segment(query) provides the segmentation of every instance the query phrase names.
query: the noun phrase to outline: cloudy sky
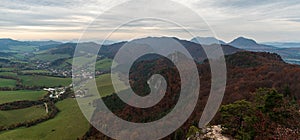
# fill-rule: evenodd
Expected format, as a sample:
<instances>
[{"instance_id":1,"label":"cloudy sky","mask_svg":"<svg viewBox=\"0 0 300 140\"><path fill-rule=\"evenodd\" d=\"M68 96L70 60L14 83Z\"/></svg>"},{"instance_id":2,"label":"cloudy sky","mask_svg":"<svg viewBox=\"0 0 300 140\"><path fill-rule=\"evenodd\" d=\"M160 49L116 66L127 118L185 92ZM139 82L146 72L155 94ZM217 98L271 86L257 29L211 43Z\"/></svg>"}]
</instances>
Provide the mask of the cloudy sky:
<instances>
[{"instance_id":1,"label":"cloudy sky","mask_svg":"<svg viewBox=\"0 0 300 140\"><path fill-rule=\"evenodd\" d=\"M122 21L123 15L131 16L137 14L138 9L133 9L139 7L142 9L149 4L140 3L136 0L136 5L132 5L127 7L118 8L118 12L112 11L110 9L128 0L33 0L0 0L0 38L10 38L22 40L75 40L81 37L84 30L88 27L93 26L94 33L89 34L88 38L98 40L104 39L104 35L115 28L120 23L117 21ZM195 12L203 18L212 30L215 36L228 42L239 36L243 36L255 39L260 42L281 41L300 41L300 0L228 0L173 0L176 2L187 7ZM115 35L109 38L115 40L127 40L137 36L142 36L140 29L146 29L153 32L159 32L158 35L175 36L189 40L190 36L183 34L181 30L174 26L168 25L163 25L156 21L138 21L129 24ZM195 25L196 21L194 16L189 16L179 9L166 7L162 5L153 6L151 10L155 11L155 15L160 15L177 17L176 21L183 20L190 26L186 29L199 32L199 35L204 36L209 34L200 34L206 30ZM101 22L97 27L96 23L89 25L97 17L106 12L106 16L100 16Z\"/></svg>"}]
</instances>

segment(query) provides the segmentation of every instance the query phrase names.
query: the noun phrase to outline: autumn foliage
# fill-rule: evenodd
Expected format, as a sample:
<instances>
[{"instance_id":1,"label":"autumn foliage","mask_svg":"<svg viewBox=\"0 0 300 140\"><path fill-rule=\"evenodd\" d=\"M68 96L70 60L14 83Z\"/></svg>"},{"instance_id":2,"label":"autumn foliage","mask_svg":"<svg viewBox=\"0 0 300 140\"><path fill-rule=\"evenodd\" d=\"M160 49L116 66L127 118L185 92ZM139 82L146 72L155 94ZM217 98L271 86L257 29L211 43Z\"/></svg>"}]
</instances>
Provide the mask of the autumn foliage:
<instances>
[{"instance_id":1,"label":"autumn foliage","mask_svg":"<svg viewBox=\"0 0 300 140\"><path fill-rule=\"evenodd\" d=\"M223 105L229 105L233 102L234 108L240 109L239 115L235 118L226 118L233 123L228 128L230 135L240 138L247 135L242 132L249 132L247 138L263 139L266 138L280 138L286 136L294 136L298 121L300 117L297 118L297 106L300 102L300 86L298 81L300 81L300 67L296 65L286 64L279 55L275 54L260 52L240 52L226 56L227 72L227 84L224 98L223 99ZM150 122L161 118L167 114L176 104L179 96L180 86L180 76L174 66L167 60L162 58L154 60L147 60L141 61L133 67L130 75L131 81L131 85L135 92L140 95L147 95L149 88L146 84L150 74L160 74L164 76L168 84L167 91L163 99L156 105L150 108L145 109L135 108L124 103L114 94L103 99L108 107L117 115L125 120L136 122ZM175 132L163 139L169 140L174 139L184 139L191 125L197 126L210 92L211 72L209 62L205 61L197 64L201 84L199 98L195 110L186 122ZM82 139L110 139L96 129L92 127ZM263 88L276 89L276 94L267 94L261 95L265 100L256 101L259 88ZM94 121L101 123L101 121L109 121L109 118L100 118L97 109L94 113ZM218 113L210 124L218 124L222 123L222 113ZM288 106L291 101L294 105ZM237 113L227 110L228 113ZM255 126L255 130L250 128ZM290 117L294 119L285 119ZM252 124L248 125L248 121ZM253 118L250 116L256 116Z\"/></svg>"}]
</instances>

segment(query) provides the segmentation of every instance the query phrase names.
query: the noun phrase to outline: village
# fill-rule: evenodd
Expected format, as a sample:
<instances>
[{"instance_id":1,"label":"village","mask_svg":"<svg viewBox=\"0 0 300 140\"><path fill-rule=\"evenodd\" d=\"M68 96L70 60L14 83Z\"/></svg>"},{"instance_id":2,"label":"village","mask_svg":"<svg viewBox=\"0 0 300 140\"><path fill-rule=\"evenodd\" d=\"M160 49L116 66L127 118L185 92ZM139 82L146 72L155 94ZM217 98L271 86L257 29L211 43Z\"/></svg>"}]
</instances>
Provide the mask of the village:
<instances>
[{"instance_id":1,"label":"village","mask_svg":"<svg viewBox=\"0 0 300 140\"><path fill-rule=\"evenodd\" d=\"M67 87L59 87L55 88L45 88L42 90L47 91L50 93L49 97L52 98L58 99L59 97L65 93Z\"/></svg>"},{"instance_id":2,"label":"village","mask_svg":"<svg viewBox=\"0 0 300 140\"><path fill-rule=\"evenodd\" d=\"M62 87L46 88L43 89L43 90L48 92L49 94L50 92L49 97L50 98L55 99L59 99L62 95L66 93L66 89L74 87L73 86L73 84L68 85L70 86ZM74 96L71 97L73 98L82 98L87 96L89 92L89 90L87 89L80 89L76 91Z\"/></svg>"}]
</instances>

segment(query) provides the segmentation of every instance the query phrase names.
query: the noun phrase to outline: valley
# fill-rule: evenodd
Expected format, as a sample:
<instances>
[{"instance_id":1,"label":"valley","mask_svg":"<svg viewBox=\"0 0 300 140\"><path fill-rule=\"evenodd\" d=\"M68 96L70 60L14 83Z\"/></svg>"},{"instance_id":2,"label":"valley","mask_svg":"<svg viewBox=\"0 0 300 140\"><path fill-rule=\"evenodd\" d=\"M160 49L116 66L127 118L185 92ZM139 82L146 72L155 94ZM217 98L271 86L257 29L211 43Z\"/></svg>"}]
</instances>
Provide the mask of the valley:
<instances>
[{"instance_id":1,"label":"valley","mask_svg":"<svg viewBox=\"0 0 300 140\"><path fill-rule=\"evenodd\" d=\"M97 118L97 99L94 91L87 91L83 88L80 94L74 93L72 86L72 65L73 59L86 60L85 56L73 57L77 43L62 43L54 41L44 41L40 42L26 41L20 41L9 39L0 39L0 129L0 139L96 139L110 139L90 125L78 106L75 96L81 96L76 99L84 101L83 108L94 108L89 110L93 121L99 121ZM197 38L205 42L205 46L213 48L217 45L215 42L220 42L222 50L226 56L226 61L228 73L227 85L223 105L234 103L241 100L252 101L254 93L261 88L269 88L274 89L281 93L285 93L287 87L294 101L299 105L300 93L299 85L293 81L300 81L300 66L296 65L300 57L298 53L298 48L278 48L267 45L262 45L245 38L240 38L232 43L228 43L212 38ZM160 118L167 114L174 105L178 97L177 93L179 77L174 74L176 70L173 66L168 64L163 58L150 56L140 60L136 64L132 69L131 76L133 82L131 86L140 94L144 94L150 89L142 87L141 83L145 83L147 68L151 68L154 73L162 72L173 85L167 91L163 101L153 107L151 113L146 109L137 109L131 106L124 104L116 95L112 85L110 71L113 59L118 51L126 42L121 42L108 45L103 45L97 55L95 69L95 79L98 90L102 98L109 107L117 114L127 120L137 122L145 122L155 120ZM160 37L150 37L140 39L140 41L149 42L175 40L182 44L192 56L197 66L202 83L200 94L196 109L184 125L165 139L180 139L185 138L190 127L195 126L195 122L199 120L210 90L210 71L209 64L201 43L194 41L189 41L176 38ZM217 125L228 122L217 121L220 117L220 111L210 125ZM127 90L124 85L119 85L123 93ZM88 73L82 73L86 79L90 78ZM82 45L100 45L89 42ZM228 137L236 136L230 132ZM123 62L117 62L121 65Z\"/></svg>"},{"instance_id":2,"label":"valley","mask_svg":"<svg viewBox=\"0 0 300 140\"><path fill-rule=\"evenodd\" d=\"M0 140L300 140L300 0L247 0L93 0L89 1L77 0L0 0Z\"/></svg>"}]
</instances>

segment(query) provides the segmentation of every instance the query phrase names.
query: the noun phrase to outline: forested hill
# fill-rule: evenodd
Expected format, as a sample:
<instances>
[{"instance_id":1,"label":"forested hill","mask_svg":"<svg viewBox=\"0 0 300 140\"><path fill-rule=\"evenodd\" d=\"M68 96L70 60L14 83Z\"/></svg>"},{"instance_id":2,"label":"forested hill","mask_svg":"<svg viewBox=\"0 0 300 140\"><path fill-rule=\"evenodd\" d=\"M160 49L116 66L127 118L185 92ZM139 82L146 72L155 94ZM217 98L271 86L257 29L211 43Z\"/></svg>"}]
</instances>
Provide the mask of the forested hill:
<instances>
[{"instance_id":1,"label":"forested hill","mask_svg":"<svg viewBox=\"0 0 300 140\"><path fill-rule=\"evenodd\" d=\"M244 100L251 101L255 100L256 91L261 88L271 88L282 94L289 92L289 96L294 98L286 98L291 101L294 100L296 104L300 104L300 86L296 81L300 81L300 66L288 64L283 61L279 55L270 53L258 52L239 52L234 54L226 56L227 68L228 72L227 79L227 83L225 95L223 100L223 104L229 104L237 101ZM133 82L132 86L138 94L148 92L147 88L138 88L144 85L146 78L141 77L148 65L152 65L152 70L163 73L163 75L168 78L166 81L170 82L172 86L168 88L165 96L161 102L153 107L150 107L151 111L147 109L138 109L127 105L120 100L116 95L112 95L105 98L104 99L106 103L114 112L116 114L126 120L137 122L146 122L156 120L168 113L176 103L180 84L178 83L179 77L176 73L176 69L165 60L160 59L155 61L153 65L149 62L143 62L136 65L135 67L138 71L132 73L131 77L137 81L131 81ZM199 75L200 73L201 87L198 102L194 112L185 124L180 129L163 139L184 139L190 126L195 125L196 127L200 118L209 94L210 88L210 68L208 63L198 64ZM95 129L95 128L91 127L90 131L82 138L91 139L97 138L102 139L108 138ZM212 124L221 124L220 120L221 114L217 114ZM98 122L102 119L98 119L97 110L94 115L94 121ZM273 126L280 126L279 122L273 121L271 122L277 125ZM257 126L263 129L268 129L264 126ZM169 72L163 72L167 68ZM291 120L297 122L300 120ZM158 63L161 65L154 65Z\"/></svg>"}]
</instances>

